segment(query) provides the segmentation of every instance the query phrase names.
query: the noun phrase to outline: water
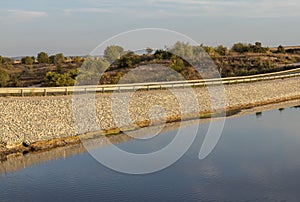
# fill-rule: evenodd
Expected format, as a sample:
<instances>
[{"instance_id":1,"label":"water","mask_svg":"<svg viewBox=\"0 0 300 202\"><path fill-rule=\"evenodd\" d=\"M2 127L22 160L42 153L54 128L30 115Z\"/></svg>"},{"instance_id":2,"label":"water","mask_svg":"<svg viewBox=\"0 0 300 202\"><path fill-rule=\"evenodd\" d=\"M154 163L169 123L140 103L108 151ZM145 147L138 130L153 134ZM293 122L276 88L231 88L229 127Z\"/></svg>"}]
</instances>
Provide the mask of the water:
<instances>
[{"instance_id":1,"label":"water","mask_svg":"<svg viewBox=\"0 0 300 202\"><path fill-rule=\"evenodd\" d=\"M153 174L137 176L123 174L112 171L98 163L87 152L55 159L26 167L13 172L3 173L0 178L0 201L300 201L300 127L299 123L300 117L300 110L296 108L270 111L227 120L222 137L213 152L204 160L198 160L199 151L208 124L202 124L195 142L183 158L169 168ZM119 145L121 148L140 153L145 153L163 147L176 133L171 131L156 137L147 144L137 140L130 140Z\"/></svg>"}]
</instances>

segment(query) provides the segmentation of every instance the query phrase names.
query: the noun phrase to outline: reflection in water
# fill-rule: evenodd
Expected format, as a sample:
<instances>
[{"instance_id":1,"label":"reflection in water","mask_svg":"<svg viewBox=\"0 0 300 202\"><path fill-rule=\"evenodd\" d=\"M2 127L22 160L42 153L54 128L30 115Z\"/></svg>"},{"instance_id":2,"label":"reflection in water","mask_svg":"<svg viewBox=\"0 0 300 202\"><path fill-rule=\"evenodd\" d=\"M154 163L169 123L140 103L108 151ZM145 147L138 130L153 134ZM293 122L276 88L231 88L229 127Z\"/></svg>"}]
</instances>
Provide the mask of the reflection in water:
<instances>
[{"instance_id":1,"label":"reflection in water","mask_svg":"<svg viewBox=\"0 0 300 202\"><path fill-rule=\"evenodd\" d=\"M285 109L286 108L279 108L280 114L282 114Z\"/></svg>"},{"instance_id":2,"label":"reflection in water","mask_svg":"<svg viewBox=\"0 0 300 202\"><path fill-rule=\"evenodd\" d=\"M112 171L102 166L91 158L87 153L78 154L61 159L55 160L37 165L33 165L14 173L2 174L0 178L0 201L115 201L293 201L298 202L300 198L299 188L300 184L300 146L299 121L300 117L299 110L294 108L286 108L282 114L277 110L267 112L257 121L255 114L237 118L228 119L222 136L214 151L204 160L198 160L199 149L203 141L208 124L201 124L196 141L184 157L172 166L160 172L149 175L136 176L126 175ZM123 149L141 153L161 148L171 140L174 132L167 130L163 134L154 138L148 143L143 140L119 141L118 146Z\"/></svg>"},{"instance_id":3,"label":"reflection in water","mask_svg":"<svg viewBox=\"0 0 300 202\"><path fill-rule=\"evenodd\" d=\"M7 157L7 160L0 162L0 174L4 173L15 172L26 167L53 160L64 159L70 156L72 156L87 152L85 148L87 146L90 148L101 148L107 146L111 144L118 144L130 141L134 139L133 137L142 138L150 133L148 132L152 130L156 132L156 126L147 128L147 134L142 133L145 130L132 131L125 134L121 134L113 136L109 136L108 138L100 137L94 138L96 139L85 140L85 145L80 144L63 147L56 148L49 151L38 152L32 153L26 155L18 154L14 154ZM193 120L187 121L181 123L168 123L161 132L165 133L169 131L174 131L178 129L178 127L188 127L196 124L205 123L210 120Z\"/></svg>"},{"instance_id":4,"label":"reflection in water","mask_svg":"<svg viewBox=\"0 0 300 202\"><path fill-rule=\"evenodd\" d=\"M77 155L86 151L82 144L77 144L79 145L72 145L70 146L52 149L51 151L46 151L42 152L32 153L29 155L12 155L0 164L0 174L5 173L14 172L21 169L34 165L45 162L53 160L57 160L61 158L66 158L69 156Z\"/></svg>"},{"instance_id":5,"label":"reflection in water","mask_svg":"<svg viewBox=\"0 0 300 202\"><path fill-rule=\"evenodd\" d=\"M262 112L256 112L256 118L261 118L262 116Z\"/></svg>"}]
</instances>

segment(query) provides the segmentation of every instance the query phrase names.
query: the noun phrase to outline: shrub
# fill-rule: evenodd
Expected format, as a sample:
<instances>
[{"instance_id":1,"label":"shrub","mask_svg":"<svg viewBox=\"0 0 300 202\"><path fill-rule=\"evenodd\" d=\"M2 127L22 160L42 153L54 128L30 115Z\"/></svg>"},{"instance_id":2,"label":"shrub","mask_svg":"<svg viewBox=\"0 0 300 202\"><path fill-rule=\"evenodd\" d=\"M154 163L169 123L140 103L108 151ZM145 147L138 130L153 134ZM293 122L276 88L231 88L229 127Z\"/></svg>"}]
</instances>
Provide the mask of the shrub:
<instances>
[{"instance_id":1,"label":"shrub","mask_svg":"<svg viewBox=\"0 0 300 202\"><path fill-rule=\"evenodd\" d=\"M75 83L75 79L78 73L78 71L76 70L72 70L68 72L67 73L61 74L54 72L48 72L45 77L42 83L42 86L52 87L67 86L73 86Z\"/></svg>"},{"instance_id":2,"label":"shrub","mask_svg":"<svg viewBox=\"0 0 300 202\"><path fill-rule=\"evenodd\" d=\"M5 71L4 70L0 70L0 87L4 87L7 86L8 82L9 82L10 78L9 74Z\"/></svg>"},{"instance_id":3,"label":"shrub","mask_svg":"<svg viewBox=\"0 0 300 202\"><path fill-rule=\"evenodd\" d=\"M28 65L32 65L34 61L32 58L33 57L25 56L27 57L23 57L21 60L22 64Z\"/></svg>"}]
</instances>

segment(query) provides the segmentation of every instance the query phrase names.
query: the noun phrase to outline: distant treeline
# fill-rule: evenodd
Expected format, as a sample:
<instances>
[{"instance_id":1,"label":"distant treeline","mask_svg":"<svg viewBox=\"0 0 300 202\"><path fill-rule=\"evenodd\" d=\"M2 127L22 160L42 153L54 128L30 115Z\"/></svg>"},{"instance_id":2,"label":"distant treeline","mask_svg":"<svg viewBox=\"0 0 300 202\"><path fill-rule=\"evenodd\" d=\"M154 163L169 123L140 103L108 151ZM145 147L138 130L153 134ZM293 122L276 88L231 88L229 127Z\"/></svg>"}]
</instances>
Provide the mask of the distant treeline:
<instances>
[{"instance_id":1,"label":"distant treeline","mask_svg":"<svg viewBox=\"0 0 300 202\"><path fill-rule=\"evenodd\" d=\"M39 52L36 57L32 56L27 56L23 57L17 62L10 58L0 56L0 86L19 86L37 84L44 86L67 86L74 85L76 78L81 80L92 81L96 79L100 72L103 74L99 82L101 84L111 84L118 83L121 78L130 70L138 66L150 64L162 64L181 74L184 79L197 79L201 78L200 74L193 67L190 62L200 57L206 59L205 55L209 55L212 60L216 65L222 77L246 75L257 74L282 70L285 68L284 65L300 61L300 55L297 50L293 52L285 50L284 46L278 46L276 50L265 47L258 41L254 44L236 43L229 49L222 45L215 47L201 45L195 46L182 42L177 42L173 47L159 50L154 50L149 47L145 49L144 54L137 54L129 50L124 50L124 48L116 45L111 45L106 48L102 57L87 57L88 59L77 56L73 57L66 57L61 53L49 56L46 52ZM158 76L159 79L172 80L172 76L168 75L163 78ZM148 81L145 74L145 78L138 78L142 80ZM157 69L158 74L162 74L161 70ZM105 68L106 72L102 72Z\"/></svg>"}]
</instances>

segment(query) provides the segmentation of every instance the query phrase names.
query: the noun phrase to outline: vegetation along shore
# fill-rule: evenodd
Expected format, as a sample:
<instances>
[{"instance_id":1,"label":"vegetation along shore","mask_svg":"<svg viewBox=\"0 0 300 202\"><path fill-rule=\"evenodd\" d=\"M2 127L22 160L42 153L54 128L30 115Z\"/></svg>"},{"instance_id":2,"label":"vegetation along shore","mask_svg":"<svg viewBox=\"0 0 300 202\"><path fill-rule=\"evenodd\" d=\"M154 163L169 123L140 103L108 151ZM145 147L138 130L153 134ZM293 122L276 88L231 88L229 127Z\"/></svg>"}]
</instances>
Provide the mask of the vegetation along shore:
<instances>
[{"instance_id":1,"label":"vegetation along shore","mask_svg":"<svg viewBox=\"0 0 300 202\"><path fill-rule=\"evenodd\" d=\"M279 46L276 48L263 47L259 41L254 44L235 43L230 49L221 45L216 47L212 47L203 45L198 46L194 46L181 42L177 42L172 48L161 50L154 50L147 48L139 54L115 45L107 47L103 55L104 59L102 62L107 63L113 63L100 79L99 84L116 84L127 73L138 66L143 66L159 64L155 70L159 76L161 69L159 68L163 65L171 68L182 75L184 79L189 80L199 79L201 77L185 60L171 53L182 53L188 57L192 57L202 51L207 52L217 67L222 77L242 76L267 73L296 68L296 66L290 66L290 64L300 63L300 47L286 47ZM70 86L74 85L76 77L80 73L79 70L85 62L88 56L65 56L61 53L50 55L44 52L40 52L35 56L28 56L12 58L4 57L0 57L0 87L17 87L40 86L48 87L59 86ZM171 81L173 78L157 76L155 81ZM150 78L144 77L139 79L147 82Z\"/></svg>"},{"instance_id":2,"label":"vegetation along shore","mask_svg":"<svg viewBox=\"0 0 300 202\"><path fill-rule=\"evenodd\" d=\"M162 82L175 80L172 75L162 75L162 66L170 68L182 75L182 79L189 80L201 79L201 75L185 60L173 53L183 52L191 57L204 50L216 65L218 71L222 77L242 76L274 72L299 67L300 57L300 47L281 47L273 48L263 47L261 43L250 44L236 43L229 49L223 46L211 47L202 45L194 46L178 41L171 50L154 50L147 48L139 54L126 50L119 46L111 46L107 47L102 58L94 61L110 65L100 79L99 84L116 84L129 72L137 67L152 68L157 75L153 77L139 77L137 81L131 78L128 82ZM72 95L64 96L34 97L0 97L0 154L1 158L14 153L26 153L67 145L80 143L79 134L74 127L72 105ZM44 52L40 52L37 57L29 56L14 58L0 57L0 87L57 86L71 86L75 84L77 77L93 80L93 71L100 71L96 65L88 64L86 57L65 57L62 53L50 56ZM111 93L101 93L96 95L97 123L102 129L104 134L110 135L147 126L151 123L149 116L149 112L153 107L158 105L164 108L165 112L164 119L168 122L174 122L186 119L207 118L212 114L209 91L206 87L197 87L193 89L197 97L200 109L193 114L182 115L176 97L167 89L148 91L136 91L130 98L129 110L133 123L125 128L118 128L113 119L112 102ZM300 87L299 77L228 85L224 86L226 95L226 110L230 115L243 109L291 100L300 99ZM193 101L185 89L177 89L178 95L184 98L188 104ZM82 72L82 65L89 68L87 72ZM211 86L210 90L214 90L218 86ZM125 96L126 92L119 92Z\"/></svg>"},{"instance_id":3,"label":"vegetation along shore","mask_svg":"<svg viewBox=\"0 0 300 202\"><path fill-rule=\"evenodd\" d=\"M79 143L80 141L73 122L72 103L72 95L67 96L37 97L2 97L0 100L0 124L1 144L0 148L2 157L12 153L36 151L65 145ZM299 77L293 78L258 82L254 83L236 84L225 86L225 90L227 98L226 110L230 112L262 105L281 102L289 100L300 99L300 92ZM173 94L168 90L156 90L152 91L137 91L131 98L129 108L130 114L134 122L131 128L123 129L124 130L131 130L138 126L143 127L149 125L150 120L148 114L151 107L159 105L165 109L167 122L180 121L181 117L180 108ZM119 134L121 131L114 123L111 105L111 93L97 94L96 97L97 120L105 134ZM209 94L206 88L203 87L194 89L198 99L200 110L197 117L184 117L187 119L193 118L206 117L211 111L211 106ZM188 103L189 101L184 89L178 89L179 96L185 96Z\"/></svg>"}]
</instances>

